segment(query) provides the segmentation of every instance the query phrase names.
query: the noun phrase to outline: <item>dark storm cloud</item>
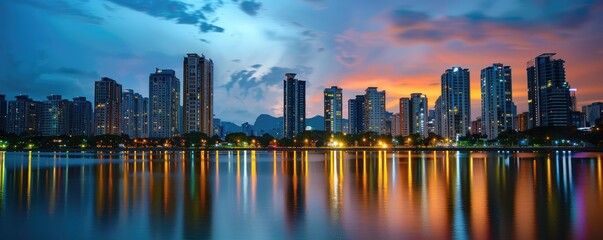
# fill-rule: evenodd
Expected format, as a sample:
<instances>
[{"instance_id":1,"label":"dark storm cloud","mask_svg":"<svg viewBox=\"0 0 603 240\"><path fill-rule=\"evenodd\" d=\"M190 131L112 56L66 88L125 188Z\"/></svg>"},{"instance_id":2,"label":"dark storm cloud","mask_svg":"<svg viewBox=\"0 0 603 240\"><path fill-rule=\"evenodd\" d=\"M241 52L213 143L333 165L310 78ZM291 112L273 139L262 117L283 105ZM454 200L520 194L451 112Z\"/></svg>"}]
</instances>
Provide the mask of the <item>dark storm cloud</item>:
<instances>
[{"instance_id":1,"label":"dark storm cloud","mask_svg":"<svg viewBox=\"0 0 603 240\"><path fill-rule=\"evenodd\" d=\"M68 2L60 0L56 1L36 0L19 0L18 3L24 4L44 10L48 11L54 14L68 16L73 17L81 21L89 23L98 24L102 22L103 18L94 15L74 6Z\"/></svg>"},{"instance_id":2,"label":"dark storm cloud","mask_svg":"<svg viewBox=\"0 0 603 240\"><path fill-rule=\"evenodd\" d=\"M258 12L262 5L261 3L253 1L242 1L240 4L240 6L241 10L251 16L253 16L257 15Z\"/></svg>"},{"instance_id":3,"label":"dark storm cloud","mask_svg":"<svg viewBox=\"0 0 603 240\"><path fill-rule=\"evenodd\" d=\"M447 16L431 17L426 13L403 9L393 10L389 15L390 31L396 39L403 41L418 41L439 42L454 39L469 41L478 41L491 38L503 38L518 34L524 36L536 36L547 39L554 38L568 39L572 33L588 23L596 16L602 12L601 1L593 2L569 5L563 8L543 11L538 14L526 15L512 15L492 17L478 12L474 12L458 16Z\"/></svg>"},{"instance_id":4,"label":"dark storm cloud","mask_svg":"<svg viewBox=\"0 0 603 240\"><path fill-rule=\"evenodd\" d=\"M246 98L251 92L255 100L259 100L264 98L264 91L261 89L270 86L281 86L285 73L297 73L298 78L301 80L312 73L312 68L304 66L298 66L294 68L280 67L271 67L269 72L260 77L256 77L257 69L262 65L256 64L251 66L252 70L243 70L233 73L229 82L222 86L230 93L231 90L236 89L240 90L240 98Z\"/></svg>"},{"instance_id":5,"label":"dark storm cloud","mask_svg":"<svg viewBox=\"0 0 603 240\"><path fill-rule=\"evenodd\" d=\"M174 20L179 24L198 25L200 32L223 32L224 28L214 25L204 13L213 13L218 6L221 6L221 2L215 3L216 4L209 3L200 9L190 9L194 6L183 2L172 0L167 0L163 1L159 0L107 0L119 5L137 11L145 13L151 16L168 20Z\"/></svg>"}]
</instances>

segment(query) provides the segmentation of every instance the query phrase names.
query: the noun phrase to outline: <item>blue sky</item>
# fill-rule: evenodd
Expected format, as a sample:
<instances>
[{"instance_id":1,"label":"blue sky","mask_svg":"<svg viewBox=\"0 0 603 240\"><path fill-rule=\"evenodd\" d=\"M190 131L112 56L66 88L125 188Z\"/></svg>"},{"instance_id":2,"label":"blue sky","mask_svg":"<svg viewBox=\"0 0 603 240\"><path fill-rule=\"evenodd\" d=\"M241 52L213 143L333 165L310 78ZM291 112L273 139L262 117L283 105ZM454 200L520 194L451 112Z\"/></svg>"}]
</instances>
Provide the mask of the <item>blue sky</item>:
<instances>
[{"instance_id":1,"label":"blue sky","mask_svg":"<svg viewBox=\"0 0 603 240\"><path fill-rule=\"evenodd\" d=\"M342 86L346 100L371 85L387 90L389 111L396 111L396 99L417 92L427 93L431 106L439 94L439 77L446 68L461 66L471 70L473 119L479 114L479 70L495 62L511 65L514 79L514 98L520 110L527 110L525 62L543 52L555 52L567 62L568 80L578 91L579 105L602 100L603 81L599 78L603 60L602 34L603 24L603 1L582 0L576 1L530 1L522 0L500 1L390 1L384 0L362 1L300 0L274 1L261 0L247 1L140 1L118 0L101 1L85 0L5 0L0 3L0 26L4 32L0 45L0 91L12 99L15 94L28 94L40 101L50 94L60 94L68 98L83 95L93 100L93 82L104 76L116 79L126 88L148 95L148 75L156 68L174 69L181 80L183 56L187 53L199 53L213 59L215 66L215 113L217 117L237 123L252 122L261 113L282 115L282 81L284 72L297 72L300 79L307 80L308 117L322 113L322 89L332 85Z\"/></svg>"}]
</instances>

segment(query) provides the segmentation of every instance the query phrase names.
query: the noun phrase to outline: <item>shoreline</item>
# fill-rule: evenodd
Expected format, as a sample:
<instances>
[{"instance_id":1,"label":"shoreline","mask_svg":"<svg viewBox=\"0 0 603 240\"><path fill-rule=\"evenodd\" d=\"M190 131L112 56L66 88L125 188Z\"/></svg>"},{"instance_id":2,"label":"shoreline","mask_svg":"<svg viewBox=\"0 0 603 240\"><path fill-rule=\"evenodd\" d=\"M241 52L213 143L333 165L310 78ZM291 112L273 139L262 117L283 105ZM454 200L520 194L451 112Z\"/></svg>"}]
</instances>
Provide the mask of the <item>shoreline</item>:
<instances>
[{"instance_id":1,"label":"shoreline","mask_svg":"<svg viewBox=\"0 0 603 240\"><path fill-rule=\"evenodd\" d=\"M603 147L578 147L560 146L558 147L385 147L387 148L379 147L282 147L260 148L241 147L225 148L208 147L206 148L179 148L175 147L165 148L89 148L82 149L80 148L66 149L39 149L3 150L1 151L10 152L91 152L117 152L140 151L228 151L311 151L329 151L333 150L340 151L462 151L466 152L475 151L482 151L486 152L497 151L516 151L523 152L546 151L562 151L585 152L603 152Z\"/></svg>"}]
</instances>

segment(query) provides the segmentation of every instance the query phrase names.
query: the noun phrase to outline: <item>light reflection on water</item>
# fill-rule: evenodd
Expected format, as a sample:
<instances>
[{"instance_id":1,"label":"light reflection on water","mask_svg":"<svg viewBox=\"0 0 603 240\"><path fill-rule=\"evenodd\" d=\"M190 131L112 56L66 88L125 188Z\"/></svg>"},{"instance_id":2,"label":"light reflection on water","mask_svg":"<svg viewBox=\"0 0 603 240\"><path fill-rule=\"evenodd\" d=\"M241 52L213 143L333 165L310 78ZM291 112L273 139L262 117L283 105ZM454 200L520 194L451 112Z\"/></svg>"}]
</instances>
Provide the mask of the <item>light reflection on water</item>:
<instances>
[{"instance_id":1,"label":"light reflection on water","mask_svg":"<svg viewBox=\"0 0 603 240\"><path fill-rule=\"evenodd\" d=\"M603 237L603 179L600 153L415 152L369 151L348 152L336 151L313 152L301 151L242 151L152 152L133 151L113 153L76 153L0 152L0 231L3 239L30 238L92 239L139 238L167 239L190 238L239 239L351 239L450 238L467 239L599 238Z\"/></svg>"}]
</instances>

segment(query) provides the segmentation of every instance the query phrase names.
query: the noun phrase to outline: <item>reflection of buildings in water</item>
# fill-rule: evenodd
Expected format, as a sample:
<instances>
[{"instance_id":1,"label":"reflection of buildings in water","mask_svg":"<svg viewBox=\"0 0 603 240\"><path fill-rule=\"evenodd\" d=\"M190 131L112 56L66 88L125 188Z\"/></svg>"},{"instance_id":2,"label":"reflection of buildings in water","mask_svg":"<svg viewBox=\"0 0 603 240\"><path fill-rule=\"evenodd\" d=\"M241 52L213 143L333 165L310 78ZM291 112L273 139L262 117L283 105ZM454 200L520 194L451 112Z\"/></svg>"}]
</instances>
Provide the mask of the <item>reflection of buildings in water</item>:
<instances>
[{"instance_id":1,"label":"reflection of buildings in water","mask_svg":"<svg viewBox=\"0 0 603 240\"><path fill-rule=\"evenodd\" d=\"M210 174L211 168L208 153L202 152L190 155L191 159L184 158L182 166L182 205L183 217L182 221L183 227L183 238L188 239L210 239L212 236L212 225L213 191L210 183L211 179ZM195 155L200 156L200 159L195 159ZM215 162L216 166L219 163ZM216 170L216 175L219 175Z\"/></svg>"},{"instance_id":2,"label":"reflection of buildings in water","mask_svg":"<svg viewBox=\"0 0 603 240\"><path fill-rule=\"evenodd\" d=\"M4 151L0 151L0 213L1 215L4 211L5 206L6 202L6 185L5 187L6 181L6 170L5 166L6 152Z\"/></svg>"},{"instance_id":3,"label":"reflection of buildings in water","mask_svg":"<svg viewBox=\"0 0 603 240\"><path fill-rule=\"evenodd\" d=\"M574 195L573 188L572 159L561 151L556 154L548 155L546 161L540 161L536 163L537 169L535 178L536 180L536 186L535 191L537 192L535 204L539 204L536 210L536 224L543 227L537 233L537 238L571 238L571 233L569 228L562 226L571 226L574 222L575 201L572 196Z\"/></svg>"},{"instance_id":4,"label":"reflection of buildings in water","mask_svg":"<svg viewBox=\"0 0 603 240\"><path fill-rule=\"evenodd\" d=\"M325 162L325 171L326 175L325 178L328 179L327 188L327 202L327 208L329 212L330 219L335 226L337 226L336 224L340 222L343 213L344 191L344 168L343 166L346 160L344 158L344 151L329 151L329 158Z\"/></svg>"},{"instance_id":5,"label":"reflection of buildings in water","mask_svg":"<svg viewBox=\"0 0 603 240\"><path fill-rule=\"evenodd\" d=\"M164 239L174 238L174 232L176 228L177 211L178 205L177 201L178 187L177 183L174 179L178 175L175 175L178 170L177 161L170 161L170 156L176 156L165 151L150 154L149 158L154 160L149 160L148 165L149 182L148 193L149 228L153 237Z\"/></svg>"},{"instance_id":6,"label":"reflection of buildings in water","mask_svg":"<svg viewBox=\"0 0 603 240\"><path fill-rule=\"evenodd\" d=\"M600 232L599 219L603 212L603 162L599 159L572 159L569 154L551 153L549 157L496 153L472 153L462 154L439 152L398 152L394 153L356 152L343 156L338 150L337 154L327 153L324 165L326 179L317 181L328 183L324 190L327 194L326 216L333 223L328 232L336 232L335 227L341 227L345 236L364 238L410 237L440 239L452 234L462 237L481 239L488 238L584 238ZM154 151L123 154L123 159L116 159L116 154L105 154L96 159L80 159L52 153L45 159L33 153L7 160L5 152L0 152L0 214L15 215L17 219L22 219L39 210L53 216L90 209L93 227L102 231L119 229L118 224L130 224L139 221L150 226L153 236L160 238L212 238L212 220L218 186L233 190L229 184L217 185L218 177L210 175L228 166L225 159L220 167L206 152L167 153ZM274 152L267 157L273 160L272 168L273 192L279 194L273 201L284 204L284 217L291 236L307 231L308 185L309 170L306 152ZM255 208L258 168L254 164L255 155L247 151L247 164L241 151L239 174L241 199L246 198L252 213ZM284 189L284 194L279 193L276 184Z\"/></svg>"},{"instance_id":7,"label":"reflection of buildings in water","mask_svg":"<svg viewBox=\"0 0 603 240\"><path fill-rule=\"evenodd\" d=\"M283 175L284 176L283 183L285 190L284 202L285 211L286 225L289 231L297 231L297 226L303 224L305 220L307 181L307 152L300 152L295 151L291 152L285 152L281 163Z\"/></svg>"},{"instance_id":8,"label":"reflection of buildings in water","mask_svg":"<svg viewBox=\"0 0 603 240\"><path fill-rule=\"evenodd\" d=\"M120 171L120 167L118 163L112 163L112 157L104 161L110 161L107 163L102 163L94 166L94 181L93 185L94 193L95 225L110 228L117 226L117 221L119 217L120 210L122 206L120 206L120 194L122 193L119 189L118 182Z\"/></svg>"},{"instance_id":9,"label":"reflection of buildings in water","mask_svg":"<svg viewBox=\"0 0 603 240\"><path fill-rule=\"evenodd\" d=\"M257 166L256 151L248 151L237 151L237 173L236 177L237 191L237 200L238 206L242 207L240 210L245 214L255 214L256 207L257 191Z\"/></svg>"}]
</instances>

